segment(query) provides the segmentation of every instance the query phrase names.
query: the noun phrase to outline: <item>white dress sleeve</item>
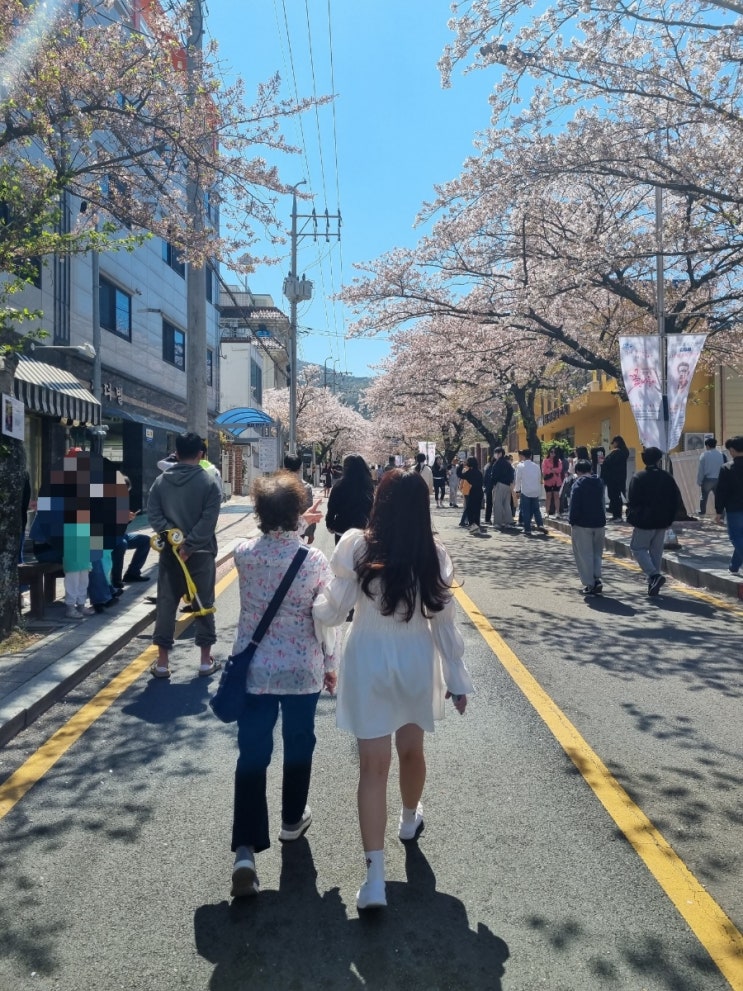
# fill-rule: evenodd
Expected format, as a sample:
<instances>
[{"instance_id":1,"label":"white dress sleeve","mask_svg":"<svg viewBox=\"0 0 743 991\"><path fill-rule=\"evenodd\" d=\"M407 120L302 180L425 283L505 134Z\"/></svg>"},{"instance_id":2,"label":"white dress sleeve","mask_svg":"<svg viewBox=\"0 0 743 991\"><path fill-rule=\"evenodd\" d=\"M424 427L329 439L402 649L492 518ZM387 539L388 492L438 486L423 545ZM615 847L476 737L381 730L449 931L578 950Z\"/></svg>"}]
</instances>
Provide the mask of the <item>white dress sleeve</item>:
<instances>
[{"instance_id":1,"label":"white dress sleeve","mask_svg":"<svg viewBox=\"0 0 743 991\"><path fill-rule=\"evenodd\" d=\"M364 541L363 532L357 529L352 529L345 532L336 547L330 562L333 577L314 602L313 609L313 617L316 623L323 627L334 627L344 623L349 611L355 604L360 588L357 575L354 569L355 552Z\"/></svg>"},{"instance_id":2,"label":"white dress sleeve","mask_svg":"<svg viewBox=\"0 0 743 991\"><path fill-rule=\"evenodd\" d=\"M469 695L474 691L472 680L463 659L465 647L463 639L456 624L456 611L454 599L452 594L443 610L434 614L430 621L435 646L441 658L444 682L451 693ZM442 577L447 584L454 582L454 571L452 561L443 545L437 544Z\"/></svg>"}]
</instances>

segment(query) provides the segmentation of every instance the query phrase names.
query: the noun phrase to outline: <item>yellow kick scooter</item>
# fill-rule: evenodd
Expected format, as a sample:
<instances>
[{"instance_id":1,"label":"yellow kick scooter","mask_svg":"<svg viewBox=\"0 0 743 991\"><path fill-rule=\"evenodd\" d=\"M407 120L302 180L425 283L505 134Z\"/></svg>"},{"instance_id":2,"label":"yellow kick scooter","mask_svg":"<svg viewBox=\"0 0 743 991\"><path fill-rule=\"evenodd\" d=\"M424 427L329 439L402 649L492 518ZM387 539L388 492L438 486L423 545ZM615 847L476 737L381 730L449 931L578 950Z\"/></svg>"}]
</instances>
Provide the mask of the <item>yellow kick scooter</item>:
<instances>
[{"instance_id":1,"label":"yellow kick scooter","mask_svg":"<svg viewBox=\"0 0 743 991\"><path fill-rule=\"evenodd\" d=\"M164 534L156 533L150 538L150 545L155 551L160 552L165 548L167 542L183 571L186 583L187 592L184 597L188 603L196 603L199 609L192 609L191 616L203 616L217 612L215 606L204 608L186 563L179 553L179 548L184 542L185 537L180 529L175 528L164 531Z\"/></svg>"}]
</instances>

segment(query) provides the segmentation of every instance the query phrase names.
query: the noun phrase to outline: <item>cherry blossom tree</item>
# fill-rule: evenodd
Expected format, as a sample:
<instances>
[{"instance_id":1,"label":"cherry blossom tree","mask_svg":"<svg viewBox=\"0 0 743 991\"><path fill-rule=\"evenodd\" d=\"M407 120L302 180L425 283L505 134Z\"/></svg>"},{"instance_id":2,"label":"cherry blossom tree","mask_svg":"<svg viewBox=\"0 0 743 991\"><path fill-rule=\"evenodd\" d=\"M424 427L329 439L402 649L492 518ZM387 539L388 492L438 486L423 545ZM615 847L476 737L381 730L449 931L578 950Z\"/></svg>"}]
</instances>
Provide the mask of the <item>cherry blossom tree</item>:
<instances>
[{"instance_id":1,"label":"cherry blossom tree","mask_svg":"<svg viewBox=\"0 0 743 991\"><path fill-rule=\"evenodd\" d=\"M281 101L277 76L260 85L251 103L241 80L227 86L221 77L216 45L211 45L200 58L195 80L186 68L187 4L165 15L155 2L147 5L146 19L134 24L115 19L106 0L87 0L74 4L44 5L8 0L0 7L0 193L6 214L0 248L0 271L13 272L29 258L58 250L82 250L106 246L112 227L98 232L83 223L59 229L61 195L75 196L88 205L87 216L97 213L123 230L123 236L156 234L170 241L187 261L202 263L208 258L241 257L244 269L268 260L253 255L258 238L267 231L275 239L281 237L274 213L275 197L289 190L262 155L263 149L293 152L280 131L281 122L322 100ZM186 208L187 183L195 181L204 193L203 223L195 222Z\"/></svg>"},{"instance_id":2,"label":"cherry blossom tree","mask_svg":"<svg viewBox=\"0 0 743 991\"><path fill-rule=\"evenodd\" d=\"M323 462L331 453L337 456L351 452L367 452L371 442L371 431L368 423L359 413L342 403L332 391L320 385L323 370L317 366L307 366L301 372L296 385L296 435L298 443L304 446L315 446L318 462ZM289 388L266 390L263 399L263 407L272 418L285 425L289 424Z\"/></svg>"}]
</instances>

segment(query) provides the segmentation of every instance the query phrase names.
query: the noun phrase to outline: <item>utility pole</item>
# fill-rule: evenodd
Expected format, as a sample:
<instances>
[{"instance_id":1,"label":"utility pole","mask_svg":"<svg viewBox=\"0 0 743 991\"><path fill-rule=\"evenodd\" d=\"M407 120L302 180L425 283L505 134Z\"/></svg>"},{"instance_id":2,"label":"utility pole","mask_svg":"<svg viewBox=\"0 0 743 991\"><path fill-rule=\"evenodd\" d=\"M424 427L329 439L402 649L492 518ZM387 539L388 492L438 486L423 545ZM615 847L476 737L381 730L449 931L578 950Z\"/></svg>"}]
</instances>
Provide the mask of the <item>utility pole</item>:
<instances>
[{"instance_id":1,"label":"utility pole","mask_svg":"<svg viewBox=\"0 0 743 991\"><path fill-rule=\"evenodd\" d=\"M659 359L661 378L661 393L663 433L663 468L668 470L670 465L668 446L670 422L668 396L667 351L664 283L663 206L663 190L660 184L655 185L656 265L656 290L657 328L659 343ZM672 525L665 531L664 548L679 548L678 537Z\"/></svg>"},{"instance_id":2,"label":"utility pole","mask_svg":"<svg viewBox=\"0 0 743 991\"><path fill-rule=\"evenodd\" d=\"M207 386L206 309L206 277L204 265L199 265L189 262L187 269L186 398L188 428L206 439L208 433ZM189 19L189 36L187 47L188 103L193 110L202 67L203 31L203 13L201 0L191 0ZM188 167L187 195L188 213L195 233L200 233L204 228L203 205L203 193L198 178L199 163L189 162Z\"/></svg>"},{"instance_id":3,"label":"utility pole","mask_svg":"<svg viewBox=\"0 0 743 991\"><path fill-rule=\"evenodd\" d=\"M331 237L340 239L341 213L330 215L327 210L318 217L314 208L311 214L298 214L296 190L299 185L305 184L305 179L293 186L291 241L291 269L288 277L284 280L283 291L290 304L290 323L289 374L290 378L289 439L289 455L296 455L296 400L297 360L297 302L312 299L312 283L303 276L301 280L297 277L297 245L300 238L311 237L317 242L318 235L330 241ZM318 221L325 223L325 231L318 231ZM337 222L337 228L331 231L331 222ZM298 224L299 219L304 222L300 228Z\"/></svg>"}]
</instances>

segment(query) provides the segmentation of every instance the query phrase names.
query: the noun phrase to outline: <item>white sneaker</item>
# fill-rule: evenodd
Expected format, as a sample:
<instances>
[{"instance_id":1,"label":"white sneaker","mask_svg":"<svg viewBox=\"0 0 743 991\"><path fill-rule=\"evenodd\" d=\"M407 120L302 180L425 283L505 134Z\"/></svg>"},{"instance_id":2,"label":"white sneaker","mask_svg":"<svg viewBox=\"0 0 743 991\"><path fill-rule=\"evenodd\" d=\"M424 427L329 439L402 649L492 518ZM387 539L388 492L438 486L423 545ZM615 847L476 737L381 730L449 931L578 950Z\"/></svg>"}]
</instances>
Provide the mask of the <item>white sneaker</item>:
<instances>
[{"instance_id":1,"label":"white sneaker","mask_svg":"<svg viewBox=\"0 0 743 991\"><path fill-rule=\"evenodd\" d=\"M400 814L398 837L403 842L408 842L417 840L424 828L423 808L419 802L414 819L409 822L403 821L403 813Z\"/></svg>"},{"instance_id":2,"label":"white sneaker","mask_svg":"<svg viewBox=\"0 0 743 991\"><path fill-rule=\"evenodd\" d=\"M308 829L312 822L312 815L310 807L308 805L303 812L302 817L298 823L292 825L288 825L283 822L279 834L279 840L283 842L290 842L299 839Z\"/></svg>"},{"instance_id":3,"label":"white sneaker","mask_svg":"<svg viewBox=\"0 0 743 991\"><path fill-rule=\"evenodd\" d=\"M93 607L82 604L83 605L77 605L76 608L78 612L82 617L94 615L96 611Z\"/></svg>"},{"instance_id":4,"label":"white sneaker","mask_svg":"<svg viewBox=\"0 0 743 991\"><path fill-rule=\"evenodd\" d=\"M79 612L75 606L68 606L65 611L65 618L73 620L83 620L83 615Z\"/></svg>"},{"instance_id":5,"label":"white sneaker","mask_svg":"<svg viewBox=\"0 0 743 991\"><path fill-rule=\"evenodd\" d=\"M384 880L375 881L373 882L367 879L362 885L357 894L356 899L357 909L361 910L385 907L387 906L386 893L386 886Z\"/></svg>"},{"instance_id":6,"label":"white sneaker","mask_svg":"<svg viewBox=\"0 0 743 991\"><path fill-rule=\"evenodd\" d=\"M231 897L235 898L244 897L255 897L259 892L259 882L254 861L250 856L246 856L235 862L232 875L232 880Z\"/></svg>"}]
</instances>

